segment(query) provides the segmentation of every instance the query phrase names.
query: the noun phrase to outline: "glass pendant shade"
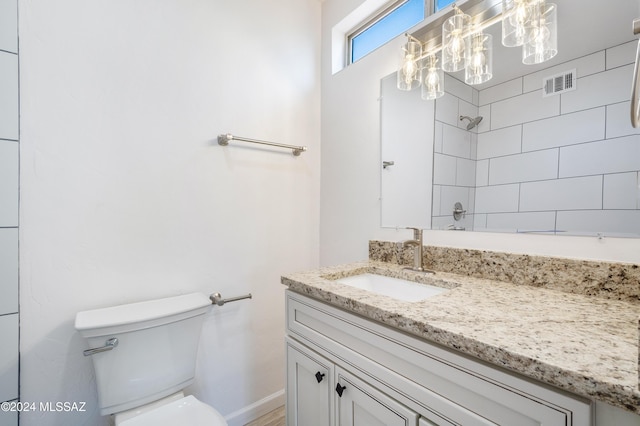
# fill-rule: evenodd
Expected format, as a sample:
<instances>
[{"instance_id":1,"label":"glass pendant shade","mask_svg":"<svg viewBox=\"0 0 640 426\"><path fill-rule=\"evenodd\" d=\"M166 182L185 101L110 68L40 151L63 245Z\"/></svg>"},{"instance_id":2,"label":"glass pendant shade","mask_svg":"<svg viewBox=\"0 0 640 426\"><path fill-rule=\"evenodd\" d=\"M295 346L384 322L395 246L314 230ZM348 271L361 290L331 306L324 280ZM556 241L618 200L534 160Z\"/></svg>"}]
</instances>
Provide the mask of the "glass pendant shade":
<instances>
[{"instance_id":1,"label":"glass pendant shade","mask_svg":"<svg viewBox=\"0 0 640 426\"><path fill-rule=\"evenodd\" d=\"M539 0L502 0L502 9L503 13L502 24L502 44L507 47L511 47L522 46L525 41L525 36L526 28L531 18L531 3Z\"/></svg>"},{"instance_id":2,"label":"glass pendant shade","mask_svg":"<svg viewBox=\"0 0 640 426\"><path fill-rule=\"evenodd\" d=\"M532 9L531 18L526 28L525 37L525 42L523 45L523 64L538 64L546 61L554 57L557 53L557 6L552 3L547 3L543 1L538 1L532 5Z\"/></svg>"},{"instance_id":3,"label":"glass pendant shade","mask_svg":"<svg viewBox=\"0 0 640 426\"><path fill-rule=\"evenodd\" d=\"M421 98L425 100L433 100L443 96L444 94L444 74L442 68L438 67L438 58L434 55L430 55L425 58L423 75L424 77L421 90Z\"/></svg>"},{"instance_id":4,"label":"glass pendant shade","mask_svg":"<svg viewBox=\"0 0 640 426\"><path fill-rule=\"evenodd\" d=\"M397 85L398 89L408 91L418 87L421 83L422 75L422 69L420 65L420 58L422 54L422 47L419 42L409 41L402 47L402 54L399 67L397 73Z\"/></svg>"},{"instance_id":5,"label":"glass pendant shade","mask_svg":"<svg viewBox=\"0 0 640 426\"><path fill-rule=\"evenodd\" d=\"M457 11L456 14L445 21L442 27L442 70L449 72L455 72L463 69L465 65L465 32L467 31L471 21L470 16Z\"/></svg>"},{"instance_id":6,"label":"glass pendant shade","mask_svg":"<svg viewBox=\"0 0 640 426\"><path fill-rule=\"evenodd\" d=\"M469 36L467 42L465 72L465 82L470 85L475 85L483 83L491 79L493 75L492 72L492 36L479 31Z\"/></svg>"}]
</instances>

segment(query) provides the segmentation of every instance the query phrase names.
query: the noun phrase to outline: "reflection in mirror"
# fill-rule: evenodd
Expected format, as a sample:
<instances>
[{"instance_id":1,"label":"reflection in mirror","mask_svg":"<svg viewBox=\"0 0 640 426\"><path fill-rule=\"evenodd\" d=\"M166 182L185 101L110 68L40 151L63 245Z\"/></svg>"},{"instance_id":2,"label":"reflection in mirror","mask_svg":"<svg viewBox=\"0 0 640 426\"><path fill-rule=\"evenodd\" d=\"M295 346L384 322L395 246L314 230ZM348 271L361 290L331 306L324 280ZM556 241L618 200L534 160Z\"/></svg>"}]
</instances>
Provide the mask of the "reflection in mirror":
<instances>
[{"instance_id":1,"label":"reflection in mirror","mask_svg":"<svg viewBox=\"0 0 640 426\"><path fill-rule=\"evenodd\" d=\"M640 236L640 133L630 125L629 117L631 81L637 43L629 29L626 39L572 58L565 55L562 62L540 66L523 75L472 87L461 83L459 74L445 75L445 96L433 102L435 109L432 131L426 130L423 143L433 146L432 205L432 229L479 230L497 232L525 232L579 235ZM630 25L634 9L640 14L640 6L625 2L627 9L616 25ZM404 117L416 105L398 101L394 115ZM468 119L460 120L460 116L483 117L477 126L467 130ZM397 210L414 210L411 197L404 204L392 206ZM388 150L392 139L382 132L382 153ZM383 189L383 225L396 226L385 218L386 200ZM384 130L389 114L383 111L381 118ZM455 215L456 203L460 203L464 213ZM581 28L579 38L586 37L589 30ZM383 80L383 98L390 96L385 89ZM405 126L414 124L406 119ZM501 63L494 66L508 67ZM565 20L560 25L569 25Z\"/></svg>"},{"instance_id":2,"label":"reflection in mirror","mask_svg":"<svg viewBox=\"0 0 640 426\"><path fill-rule=\"evenodd\" d=\"M381 116L381 138L382 142L381 157L381 227L417 227L428 230L431 226L431 202L433 154L434 103L422 101L420 91L401 91L396 89L396 72L382 79L380 100Z\"/></svg>"}]
</instances>

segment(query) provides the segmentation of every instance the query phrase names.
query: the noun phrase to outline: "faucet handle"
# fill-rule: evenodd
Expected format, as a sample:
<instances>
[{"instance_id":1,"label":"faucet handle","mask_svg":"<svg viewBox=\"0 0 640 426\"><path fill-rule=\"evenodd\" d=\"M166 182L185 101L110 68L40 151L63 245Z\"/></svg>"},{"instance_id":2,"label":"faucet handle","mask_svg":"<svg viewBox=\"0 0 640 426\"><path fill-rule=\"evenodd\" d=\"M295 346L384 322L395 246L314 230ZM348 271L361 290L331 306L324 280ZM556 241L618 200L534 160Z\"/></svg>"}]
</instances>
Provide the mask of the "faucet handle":
<instances>
[{"instance_id":1,"label":"faucet handle","mask_svg":"<svg viewBox=\"0 0 640 426\"><path fill-rule=\"evenodd\" d=\"M417 240L422 241L422 229L414 227L406 227L406 229L409 229L414 231L414 239Z\"/></svg>"}]
</instances>

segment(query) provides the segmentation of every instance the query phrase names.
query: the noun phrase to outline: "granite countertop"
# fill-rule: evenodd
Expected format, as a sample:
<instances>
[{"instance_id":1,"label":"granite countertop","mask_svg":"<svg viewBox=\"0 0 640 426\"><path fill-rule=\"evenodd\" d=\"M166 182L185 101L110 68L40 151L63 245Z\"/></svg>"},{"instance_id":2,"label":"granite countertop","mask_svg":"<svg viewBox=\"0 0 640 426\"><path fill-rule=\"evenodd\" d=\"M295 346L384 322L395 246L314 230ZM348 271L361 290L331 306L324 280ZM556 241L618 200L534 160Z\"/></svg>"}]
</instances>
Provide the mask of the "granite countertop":
<instances>
[{"instance_id":1,"label":"granite countertop","mask_svg":"<svg viewBox=\"0 0 640 426\"><path fill-rule=\"evenodd\" d=\"M624 301L612 300L529 286L517 286L509 283L442 272L431 275L406 270L400 265L382 262L365 261L282 276L281 282L294 291L361 315L401 330L574 393L604 402L640 414L640 392L638 388L638 319L640 315L640 305ZM372 272L448 288L449 291L419 302L404 302L338 283L335 279L365 272Z\"/></svg>"}]
</instances>

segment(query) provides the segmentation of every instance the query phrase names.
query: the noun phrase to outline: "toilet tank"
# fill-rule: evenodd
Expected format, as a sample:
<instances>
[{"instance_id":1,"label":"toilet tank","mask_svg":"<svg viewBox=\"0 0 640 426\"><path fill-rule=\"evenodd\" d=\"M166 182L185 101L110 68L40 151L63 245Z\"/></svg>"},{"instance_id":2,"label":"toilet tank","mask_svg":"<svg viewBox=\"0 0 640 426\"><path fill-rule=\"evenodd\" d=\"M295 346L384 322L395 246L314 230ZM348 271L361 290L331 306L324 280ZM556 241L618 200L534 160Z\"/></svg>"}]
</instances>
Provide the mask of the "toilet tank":
<instances>
[{"instance_id":1,"label":"toilet tank","mask_svg":"<svg viewBox=\"0 0 640 426\"><path fill-rule=\"evenodd\" d=\"M101 414L106 415L137 407L164 397L181 390L193 382L195 375L195 363L203 319L212 302L202 292L173 297L80 312L76 315L75 327L88 341L89 348L103 347L109 338L118 338L118 345L110 350L91 355L94 367Z\"/></svg>"}]
</instances>

